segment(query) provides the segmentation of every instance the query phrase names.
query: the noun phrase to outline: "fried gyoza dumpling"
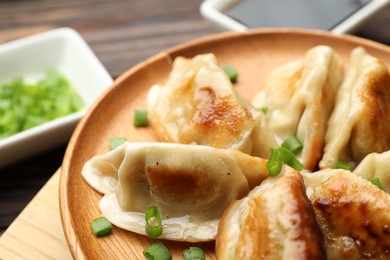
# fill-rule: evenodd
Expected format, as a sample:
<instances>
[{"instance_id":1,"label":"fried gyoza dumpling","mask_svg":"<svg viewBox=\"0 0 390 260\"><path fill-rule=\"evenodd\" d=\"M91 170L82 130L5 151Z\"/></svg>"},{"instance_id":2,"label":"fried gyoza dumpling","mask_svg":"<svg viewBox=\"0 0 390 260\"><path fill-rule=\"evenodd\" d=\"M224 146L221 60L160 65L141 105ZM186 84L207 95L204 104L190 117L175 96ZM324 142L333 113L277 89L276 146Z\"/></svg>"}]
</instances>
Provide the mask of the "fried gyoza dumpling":
<instances>
[{"instance_id":1,"label":"fried gyoza dumpling","mask_svg":"<svg viewBox=\"0 0 390 260\"><path fill-rule=\"evenodd\" d=\"M390 259L390 195L381 190L370 182L349 171L328 169L326 170L330 174L327 180L314 189L314 193L311 197L316 216L324 237L328 259Z\"/></svg>"},{"instance_id":2,"label":"fried gyoza dumpling","mask_svg":"<svg viewBox=\"0 0 390 260\"><path fill-rule=\"evenodd\" d=\"M316 222L313 210L305 192L305 188L302 177L297 171L285 166L282 173L277 177L270 177L264 181L244 198L231 204L222 217L218 229L218 233L216 241L216 254L218 259L326 259L321 232Z\"/></svg>"},{"instance_id":3,"label":"fried gyoza dumpling","mask_svg":"<svg viewBox=\"0 0 390 260\"><path fill-rule=\"evenodd\" d=\"M164 86L156 85L151 88L148 94L148 118L159 137L161 141L188 144L206 145L218 148L234 148L249 154L269 158L269 147L275 147L276 143L272 135L264 124L264 117L263 113L254 108L248 101L238 95L225 72L218 66L216 58L213 54L205 54L189 59L181 57L176 58L173 64L173 69L167 82Z\"/></svg>"},{"instance_id":4,"label":"fried gyoza dumpling","mask_svg":"<svg viewBox=\"0 0 390 260\"><path fill-rule=\"evenodd\" d=\"M343 67L341 57L329 47L325 46L317 46L307 51L303 58L287 64L273 71L263 85L260 91L252 100L252 104L257 107L264 107L268 108L267 117L270 129L276 136L280 145L287 137L294 135L298 137L303 143L303 149L298 158L304 165L306 169L313 170L317 165L321 157L324 144L324 139L327 121L332 111L337 90L342 80L343 72Z\"/></svg>"},{"instance_id":5,"label":"fried gyoza dumpling","mask_svg":"<svg viewBox=\"0 0 390 260\"><path fill-rule=\"evenodd\" d=\"M354 49L351 55L350 67L345 79L338 92L334 110L329 121L325 139L326 143L324 151L324 155L319 165L321 169L328 168L333 168L336 161L348 162L352 165L356 165L368 154L374 152L380 153L390 148L390 78L388 69L380 60L366 53L364 49L360 47Z\"/></svg>"},{"instance_id":6,"label":"fried gyoza dumpling","mask_svg":"<svg viewBox=\"0 0 390 260\"><path fill-rule=\"evenodd\" d=\"M174 240L191 241L202 241L215 239L218 221L225 209L231 201L242 198L254 187L260 184L269 174L267 169L265 160L231 149L218 149L206 146L169 143L126 143L106 154L97 156L93 158L85 164L82 173L86 181L97 190L106 194L99 203L103 214L116 226L141 234L145 233L145 220L144 212L152 205L156 206L161 210L161 214L167 218L163 221L164 231L161 238Z\"/></svg>"},{"instance_id":7,"label":"fried gyoza dumpling","mask_svg":"<svg viewBox=\"0 0 390 260\"><path fill-rule=\"evenodd\" d=\"M378 178L383 188L386 192L390 192L390 151L382 153L372 153L366 156L356 168L353 172L358 175L368 180L375 179L373 178Z\"/></svg>"}]
</instances>

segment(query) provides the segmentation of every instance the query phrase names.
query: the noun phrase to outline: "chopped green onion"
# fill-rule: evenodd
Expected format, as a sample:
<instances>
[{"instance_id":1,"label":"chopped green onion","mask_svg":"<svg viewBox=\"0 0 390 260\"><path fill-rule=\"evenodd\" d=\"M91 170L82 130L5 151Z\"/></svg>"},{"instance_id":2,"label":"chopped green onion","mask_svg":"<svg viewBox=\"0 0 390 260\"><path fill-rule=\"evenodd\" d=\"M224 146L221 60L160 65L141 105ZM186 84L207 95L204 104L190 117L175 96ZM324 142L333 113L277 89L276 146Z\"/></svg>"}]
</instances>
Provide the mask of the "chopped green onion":
<instances>
[{"instance_id":1,"label":"chopped green onion","mask_svg":"<svg viewBox=\"0 0 390 260\"><path fill-rule=\"evenodd\" d=\"M146 259L149 260L170 260L173 258L172 257L170 253L166 247L159 241L158 241L143 251L143 253Z\"/></svg>"},{"instance_id":2,"label":"chopped green onion","mask_svg":"<svg viewBox=\"0 0 390 260\"><path fill-rule=\"evenodd\" d=\"M160 210L155 206L150 206L145 213L145 221L146 219L145 230L146 232L149 237L155 238L159 237L162 233L162 228L163 230L162 224L162 220Z\"/></svg>"},{"instance_id":3,"label":"chopped green onion","mask_svg":"<svg viewBox=\"0 0 390 260\"><path fill-rule=\"evenodd\" d=\"M302 150L303 146L302 142L295 136L289 136L282 144L281 146L286 148L295 154L299 153Z\"/></svg>"},{"instance_id":4,"label":"chopped green onion","mask_svg":"<svg viewBox=\"0 0 390 260\"><path fill-rule=\"evenodd\" d=\"M291 161L292 161L292 158L295 157L295 156L292 151L291 151L284 147L280 147L278 148L282 161L287 164Z\"/></svg>"},{"instance_id":5,"label":"chopped green onion","mask_svg":"<svg viewBox=\"0 0 390 260\"><path fill-rule=\"evenodd\" d=\"M146 126L148 122L147 117L148 113L147 110L141 109L135 109L134 116L134 126L138 126L136 127L142 126Z\"/></svg>"},{"instance_id":6,"label":"chopped green onion","mask_svg":"<svg viewBox=\"0 0 390 260\"><path fill-rule=\"evenodd\" d=\"M294 153L290 150L282 146L279 148L279 152L281 156L283 162L293 168L298 171L302 170L304 167L304 166L296 157Z\"/></svg>"},{"instance_id":7,"label":"chopped green onion","mask_svg":"<svg viewBox=\"0 0 390 260\"><path fill-rule=\"evenodd\" d=\"M73 113L82 109L84 105L81 98L65 77L56 70L52 69L47 71L43 78L31 84L21 77L17 77L7 83L0 83L0 139L4 138L44 123L69 114Z\"/></svg>"},{"instance_id":8,"label":"chopped green onion","mask_svg":"<svg viewBox=\"0 0 390 260\"><path fill-rule=\"evenodd\" d=\"M224 66L223 69L228 76L230 80L232 83L236 82L238 77L238 73L236 69L235 68L235 67L227 65L228 66Z\"/></svg>"},{"instance_id":9,"label":"chopped green onion","mask_svg":"<svg viewBox=\"0 0 390 260\"><path fill-rule=\"evenodd\" d=\"M278 175L281 171L282 169L283 163L282 159L280 155L279 149L271 148L270 147L270 152L271 154L269 159L266 164L266 166L269 172L270 176L274 177Z\"/></svg>"},{"instance_id":10,"label":"chopped green onion","mask_svg":"<svg viewBox=\"0 0 390 260\"><path fill-rule=\"evenodd\" d=\"M183 251L182 255L184 260L205 260L205 256L204 252L201 248L195 247L190 247L190 248Z\"/></svg>"},{"instance_id":11,"label":"chopped green onion","mask_svg":"<svg viewBox=\"0 0 390 260\"><path fill-rule=\"evenodd\" d=\"M114 137L109 139L109 145L111 150L115 149L116 148L127 141L128 140L124 137Z\"/></svg>"},{"instance_id":12,"label":"chopped green onion","mask_svg":"<svg viewBox=\"0 0 390 260\"><path fill-rule=\"evenodd\" d=\"M290 162L287 163L289 166L298 171L300 171L304 169L304 165L294 156L293 156Z\"/></svg>"},{"instance_id":13,"label":"chopped green onion","mask_svg":"<svg viewBox=\"0 0 390 260\"><path fill-rule=\"evenodd\" d=\"M269 109L268 107L262 107L258 109L263 112L264 114L268 114L266 113L270 110Z\"/></svg>"},{"instance_id":14,"label":"chopped green onion","mask_svg":"<svg viewBox=\"0 0 390 260\"><path fill-rule=\"evenodd\" d=\"M372 184L376 185L379 189L384 190L384 189L379 179L379 178L376 177L374 178L370 180L369 180Z\"/></svg>"},{"instance_id":15,"label":"chopped green onion","mask_svg":"<svg viewBox=\"0 0 390 260\"><path fill-rule=\"evenodd\" d=\"M347 163L336 161L334 165L335 170L336 169L340 169L349 170L351 169L351 165Z\"/></svg>"},{"instance_id":16,"label":"chopped green onion","mask_svg":"<svg viewBox=\"0 0 390 260\"><path fill-rule=\"evenodd\" d=\"M102 237L107 235L110 234L113 228L112 224L104 217L100 217L95 219L90 223L90 226L94 233L96 237Z\"/></svg>"},{"instance_id":17,"label":"chopped green onion","mask_svg":"<svg viewBox=\"0 0 390 260\"><path fill-rule=\"evenodd\" d=\"M284 163L288 165L298 171L304 169L304 165L296 158L293 152L284 147L279 147L278 149L272 148L270 150L271 154L269 160L268 160L266 165L268 169L270 176L274 177L276 176L281 172L283 164Z\"/></svg>"}]
</instances>

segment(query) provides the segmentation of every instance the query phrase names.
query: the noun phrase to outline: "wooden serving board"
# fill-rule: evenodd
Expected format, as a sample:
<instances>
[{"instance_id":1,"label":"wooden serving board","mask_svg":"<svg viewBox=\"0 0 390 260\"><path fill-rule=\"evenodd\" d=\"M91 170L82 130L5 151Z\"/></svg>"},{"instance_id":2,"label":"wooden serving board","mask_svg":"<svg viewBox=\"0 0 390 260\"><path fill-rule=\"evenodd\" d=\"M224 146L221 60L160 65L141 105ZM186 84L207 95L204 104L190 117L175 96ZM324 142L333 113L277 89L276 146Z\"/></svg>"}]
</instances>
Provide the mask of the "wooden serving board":
<instances>
[{"instance_id":1,"label":"wooden serving board","mask_svg":"<svg viewBox=\"0 0 390 260\"><path fill-rule=\"evenodd\" d=\"M61 260L72 259L72 256L67 245L63 231L60 218L58 197L59 177L59 171L57 171L15 220L0 238L0 259L54 259Z\"/></svg>"}]
</instances>

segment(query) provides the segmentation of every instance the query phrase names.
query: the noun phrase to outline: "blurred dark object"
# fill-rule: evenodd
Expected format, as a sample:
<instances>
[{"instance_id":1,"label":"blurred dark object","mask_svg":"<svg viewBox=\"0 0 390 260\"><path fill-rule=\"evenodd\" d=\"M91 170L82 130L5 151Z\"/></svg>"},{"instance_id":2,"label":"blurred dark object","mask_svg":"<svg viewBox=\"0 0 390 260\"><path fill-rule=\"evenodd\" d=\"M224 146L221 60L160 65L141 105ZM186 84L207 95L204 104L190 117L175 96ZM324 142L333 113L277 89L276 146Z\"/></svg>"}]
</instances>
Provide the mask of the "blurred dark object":
<instances>
[{"instance_id":1,"label":"blurred dark object","mask_svg":"<svg viewBox=\"0 0 390 260\"><path fill-rule=\"evenodd\" d=\"M387 7L380 11L376 16L372 18L358 30L355 34L355 35L366 38L383 43L387 45L390 45L390 4L388 4Z\"/></svg>"}]
</instances>

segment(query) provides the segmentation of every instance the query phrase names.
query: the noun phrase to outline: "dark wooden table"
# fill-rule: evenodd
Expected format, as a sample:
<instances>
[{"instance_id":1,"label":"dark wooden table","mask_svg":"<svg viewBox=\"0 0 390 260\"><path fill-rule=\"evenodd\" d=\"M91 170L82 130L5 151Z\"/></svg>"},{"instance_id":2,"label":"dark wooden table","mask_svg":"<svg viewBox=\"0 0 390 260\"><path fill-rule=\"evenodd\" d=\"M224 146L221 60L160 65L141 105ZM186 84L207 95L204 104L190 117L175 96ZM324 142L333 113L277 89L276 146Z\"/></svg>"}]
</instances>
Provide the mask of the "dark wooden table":
<instances>
[{"instance_id":1,"label":"dark wooden table","mask_svg":"<svg viewBox=\"0 0 390 260\"><path fill-rule=\"evenodd\" d=\"M115 78L137 63L167 48L186 41L218 32L202 18L199 12L200 0L109 0L73 0L63 1L41 0L0 0L0 43L12 40L40 32L60 27L70 27L78 31L96 54L113 78ZM46 182L61 165L66 146L64 143L57 148L16 163L0 170L0 235ZM390 7L356 33L360 36L373 39L390 45Z\"/></svg>"}]
</instances>

